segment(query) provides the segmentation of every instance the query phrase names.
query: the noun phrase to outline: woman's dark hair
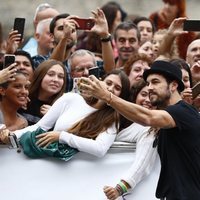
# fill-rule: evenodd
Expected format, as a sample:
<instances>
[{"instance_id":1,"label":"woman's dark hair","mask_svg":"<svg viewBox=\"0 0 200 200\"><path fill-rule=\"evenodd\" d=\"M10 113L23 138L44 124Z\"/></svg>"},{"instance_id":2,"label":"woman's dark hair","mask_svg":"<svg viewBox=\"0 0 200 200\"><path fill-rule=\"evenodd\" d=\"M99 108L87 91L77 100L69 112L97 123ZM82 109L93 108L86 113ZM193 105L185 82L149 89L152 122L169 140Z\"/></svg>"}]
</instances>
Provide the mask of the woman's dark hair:
<instances>
[{"instance_id":1,"label":"woman's dark hair","mask_svg":"<svg viewBox=\"0 0 200 200\"><path fill-rule=\"evenodd\" d=\"M156 29L154 24L149 18L141 16L137 17L133 20L134 25L135 23L137 26L139 22L140 23L142 21L146 21L150 22L152 26L152 30L153 34L155 33Z\"/></svg>"},{"instance_id":2,"label":"woman's dark hair","mask_svg":"<svg viewBox=\"0 0 200 200\"><path fill-rule=\"evenodd\" d=\"M117 13L119 10L119 9L116 5L107 3L108 4L106 4L102 7L101 8L103 11L107 20L108 24L109 31L111 34L114 30L113 29L113 24L117 15Z\"/></svg>"},{"instance_id":3,"label":"woman's dark hair","mask_svg":"<svg viewBox=\"0 0 200 200\"><path fill-rule=\"evenodd\" d=\"M143 78L142 80L137 83L137 85L136 85L130 89L129 101L133 103L136 103L136 100L138 95L142 89L146 86L147 86L147 84L144 80ZM121 115L120 122L120 130L125 128L129 126L134 122L132 121L131 121L126 118L122 116Z\"/></svg>"},{"instance_id":4,"label":"woman's dark hair","mask_svg":"<svg viewBox=\"0 0 200 200\"><path fill-rule=\"evenodd\" d=\"M183 59L173 59L169 62L180 68L181 69L183 69L187 71L189 76L190 86L191 88L193 86L192 77L191 71L189 66L185 60Z\"/></svg>"},{"instance_id":5,"label":"woman's dark hair","mask_svg":"<svg viewBox=\"0 0 200 200\"><path fill-rule=\"evenodd\" d=\"M134 103L136 103L136 100L138 95L142 89L146 86L147 86L147 84L143 79L136 84L138 85L135 85L135 86L131 88L130 93L130 101Z\"/></svg>"},{"instance_id":6,"label":"woman's dark hair","mask_svg":"<svg viewBox=\"0 0 200 200\"><path fill-rule=\"evenodd\" d=\"M127 16L127 12L123 10L120 4L114 1L110 1L106 4L108 5L112 5L116 6L121 13L121 18L123 22Z\"/></svg>"},{"instance_id":7,"label":"woman's dark hair","mask_svg":"<svg viewBox=\"0 0 200 200\"><path fill-rule=\"evenodd\" d=\"M104 131L115 123L116 128L119 132L119 125L120 115L110 106L106 104L104 104L100 109L92 113L91 114L72 126L68 131L77 135L80 136L88 138L95 139L100 133ZM126 100L128 100L129 96L129 92L130 86L129 80L126 74L121 70L114 70L104 76L104 79L110 75L114 74L119 76L120 78L122 87L120 97ZM101 118L102 120L103 118L103 124L102 122ZM94 122L95 120L95 123L91 123Z\"/></svg>"}]
</instances>

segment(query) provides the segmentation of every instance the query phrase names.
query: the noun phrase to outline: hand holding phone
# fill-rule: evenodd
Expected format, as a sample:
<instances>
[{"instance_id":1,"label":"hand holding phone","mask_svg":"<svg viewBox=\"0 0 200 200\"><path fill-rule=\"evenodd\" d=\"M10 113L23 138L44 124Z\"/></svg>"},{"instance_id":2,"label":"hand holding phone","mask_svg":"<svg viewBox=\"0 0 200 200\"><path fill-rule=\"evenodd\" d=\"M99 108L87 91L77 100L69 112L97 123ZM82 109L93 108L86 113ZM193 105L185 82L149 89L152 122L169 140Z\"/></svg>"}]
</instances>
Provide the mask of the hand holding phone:
<instances>
[{"instance_id":1,"label":"hand holding phone","mask_svg":"<svg viewBox=\"0 0 200 200\"><path fill-rule=\"evenodd\" d=\"M91 30L95 23L93 19L87 18L71 18L74 20L78 23L79 27L77 27L77 29L84 30Z\"/></svg>"},{"instance_id":2,"label":"hand holding phone","mask_svg":"<svg viewBox=\"0 0 200 200\"><path fill-rule=\"evenodd\" d=\"M21 34L20 38L20 42L23 38L25 23L25 18L15 18L14 23L13 30L17 30L19 34Z\"/></svg>"},{"instance_id":3,"label":"hand holding phone","mask_svg":"<svg viewBox=\"0 0 200 200\"><path fill-rule=\"evenodd\" d=\"M15 55L13 54L5 54L4 57L4 63L3 68L7 68L8 67L15 62Z\"/></svg>"},{"instance_id":4,"label":"hand holding phone","mask_svg":"<svg viewBox=\"0 0 200 200\"><path fill-rule=\"evenodd\" d=\"M194 100L200 93L200 82L197 83L197 84L192 87L192 94Z\"/></svg>"}]
</instances>

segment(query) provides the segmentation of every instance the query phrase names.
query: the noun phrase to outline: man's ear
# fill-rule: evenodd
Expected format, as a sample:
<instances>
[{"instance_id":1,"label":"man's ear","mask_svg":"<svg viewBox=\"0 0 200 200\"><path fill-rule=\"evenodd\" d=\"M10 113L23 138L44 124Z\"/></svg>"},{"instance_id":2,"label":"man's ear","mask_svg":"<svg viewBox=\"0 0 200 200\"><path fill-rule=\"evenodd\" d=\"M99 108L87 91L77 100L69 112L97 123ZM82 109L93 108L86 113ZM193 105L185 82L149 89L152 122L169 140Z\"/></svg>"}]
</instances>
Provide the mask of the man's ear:
<instances>
[{"instance_id":1,"label":"man's ear","mask_svg":"<svg viewBox=\"0 0 200 200\"><path fill-rule=\"evenodd\" d=\"M173 92L177 90L178 86L178 82L177 81L173 81L170 83L171 87L171 91Z\"/></svg>"},{"instance_id":2,"label":"man's ear","mask_svg":"<svg viewBox=\"0 0 200 200\"><path fill-rule=\"evenodd\" d=\"M40 35L39 33L35 33L35 38L38 42Z\"/></svg>"},{"instance_id":3,"label":"man's ear","mask_svg":"<svg viewBox=\"0 0 200 200\"><path fill-rule=\"evenodd\" d=\"M0 94L1 96L5 96L5 92L6 92L4 88L2 87L0 87Z\"/></svg>"}]
</instances>

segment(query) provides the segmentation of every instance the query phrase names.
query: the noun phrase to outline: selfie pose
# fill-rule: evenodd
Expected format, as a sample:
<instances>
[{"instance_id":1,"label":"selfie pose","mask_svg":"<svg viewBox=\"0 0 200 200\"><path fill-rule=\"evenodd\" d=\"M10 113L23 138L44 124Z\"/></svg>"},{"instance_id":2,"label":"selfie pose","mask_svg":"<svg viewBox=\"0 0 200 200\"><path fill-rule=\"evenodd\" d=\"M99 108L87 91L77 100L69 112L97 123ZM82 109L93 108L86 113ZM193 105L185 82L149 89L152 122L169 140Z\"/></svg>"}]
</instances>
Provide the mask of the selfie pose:
<instances>
[{"instance_id":1,"label":"selfie pose","mask_svg":"<svg viewBox=\"0 0 200 200\"><path fill-rule=\"evenodd\" d=\"M90 94L108 103L121 114L131 120L146 126L151 126L160 129L154 142L157 147L161 162L161 170L156 192L156 197L161 199L172 200L176 199L185 200L200 200L200 194L200 137L199 133L200 127L200 116L198 111L192 106L183 101L181 98L180 92L184 90L184 85L182 81L182 72L177 66L165 61L155 61L152 65L150 69L145 71L143 76L148 84L149 94L150 100L153 106L157 106L158 110L149 110L143 107L126 101L114 95L107 91L100 81L93 76L89 78L82 78L85 83L81 83L82 89L90 92Z\"/></svg>"}]
</instances>

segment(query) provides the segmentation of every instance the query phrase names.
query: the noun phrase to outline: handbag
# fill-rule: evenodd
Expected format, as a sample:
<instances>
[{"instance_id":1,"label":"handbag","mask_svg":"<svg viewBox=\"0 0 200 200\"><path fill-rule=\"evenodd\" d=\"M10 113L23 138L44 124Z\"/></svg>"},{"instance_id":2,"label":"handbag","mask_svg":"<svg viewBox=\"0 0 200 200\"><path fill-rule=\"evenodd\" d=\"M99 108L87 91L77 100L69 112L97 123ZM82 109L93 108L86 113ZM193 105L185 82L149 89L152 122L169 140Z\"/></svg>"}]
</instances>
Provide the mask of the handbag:
<instances>
[{"instance_id":1,"label":"handbag","mask_svg":"<svg viewBox=\"0 0 200 200\"><path fill-rule=\"evenodd\" d=\"M53 157L66 161L70 160L78 151L77 149L73 148L66 144L62 144L58 142L51 143L51 144L46 147L38 147L36 144L36 140L37 142L36 136L42 133L47 132L40 128L36 129L38 130L32 131L28 131L22 135L19 142L22 147L24 154L32 158L36 158Z\"/></svg>"}]
</instances>

